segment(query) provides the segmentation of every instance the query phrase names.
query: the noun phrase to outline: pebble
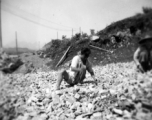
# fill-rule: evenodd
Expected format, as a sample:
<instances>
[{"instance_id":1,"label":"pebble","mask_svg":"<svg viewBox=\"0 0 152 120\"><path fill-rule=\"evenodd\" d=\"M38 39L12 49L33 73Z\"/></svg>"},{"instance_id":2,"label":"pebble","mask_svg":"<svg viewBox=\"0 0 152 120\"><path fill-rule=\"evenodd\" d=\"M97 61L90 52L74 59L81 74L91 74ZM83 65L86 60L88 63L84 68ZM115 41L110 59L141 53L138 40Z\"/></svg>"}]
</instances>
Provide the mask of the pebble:
<instances>
[{"instance_id":1,"label":"pebble","mask_svg":"<svg viewBox=\"0 0 152 120\"><path fill-rule=\"evenodd\" d=\"M119 109L113 108L113 112L120 115L123 115L123 111Z\"/></svg>"},{"instance_id":2,"label":"pebble","mask_svg":"<svg viewBox=\"0 0 152 120\"><path fill-rule=\"evenodd\" d=\"M59 94L58 96L55 92L53 93L52 94L53 103L55 103L59 104L60 103L60 99Z\"/></svg>"},{"instance_id":3,"label":"pebble","mask_svg":"<svg viewBox=\"0 0 152 120\"><path fill-rule=\"evenodd\" d=\"M88 109L90 112L93 111L94 107L94 105L90 103L88 105Z\"/></svg>"},{"instance_id":4,"label":"pebble","mask_svg":"<svg viewBox=\"0 0 152 120\"><path fill-rule=\"evenodd\" d=\"M78 100L80 99L80 96L77 92L74 97Z\"/></svg>"},{"instance_id":5,"label":"pebble","mask_svg":"<svg viewBox=\"0 0 152 120\"><path fill-rule=\"evenodd\" d=\"M94 117L101 117L102 115L102 113L100 112L96 112L98 113L94 113L93 116Z\"/></svg>"},{"instance_id":6,"label":"pebble","mask_svg":"<svg viewBox=\"0 0 152 120\"><path fill-rule=\"evenodd\" d=\"M56 119L71 120L75 119L80 120L86 120L90 119L95 120L101 119L105 120L126 118L129 119L134 119L132 116L134 111L141 113L142 114L136 114L135 118L145 117L149 116L151 107L150 101L143 101L144 99L149 100L145 97L151 98L151 92L149 91L151 87L151 80L147 78L142 84L145 85L140 85L142 83L136 81L136 74L125 71L124 67L129 70L133 68L129 67L131 63L112 64L100 67L95 67L96 73L98 78L101 82L101 85L96 87L91 83L85 83L81 85L76 85L73 87L61 89L60 91L54 91L53 87L56 82L55 81L56 76L56 72L50 72L46 73L44 72L40 72L32 74L28 74L24 76L20 75L15 75L3 76L5 79L0 81L0 92L2 96L0 99L0 104L4 110L10 111L12 108L19 111L19 114L22 114L24 116L21 116L15 111L6 117L8 119L12 115L18 115L16 119L20 120L35 119L46 119L50 119L54 120ZM81 115L93 112L104 108L104 112L95 112L90 116L82 117ZM89 74L86 79L90 81ZM146 78L141 75L141 79ZM123 77L128 78L123 81ZM125 92L127 88L129 92ZM135 83L137 83L141 86L136 85ZM17 108L18 106L22 107L18 109ZM143 111L148 113L146 115ZM147 89L144 88L148 85ZM148 94L143 93L146 91ZM129 102L123 102L127 100ZM48 76L49 78L49 84L48 81ZM106 77L109 75L111 77ZM102 86L104 83L104 88ZM4 113L5 117L7 115ZM111 83L111 85L108 84ZM142 88L142 90L139 89ZM21 109L23 107L23 110Z\"/></svg>"}]
</instances>

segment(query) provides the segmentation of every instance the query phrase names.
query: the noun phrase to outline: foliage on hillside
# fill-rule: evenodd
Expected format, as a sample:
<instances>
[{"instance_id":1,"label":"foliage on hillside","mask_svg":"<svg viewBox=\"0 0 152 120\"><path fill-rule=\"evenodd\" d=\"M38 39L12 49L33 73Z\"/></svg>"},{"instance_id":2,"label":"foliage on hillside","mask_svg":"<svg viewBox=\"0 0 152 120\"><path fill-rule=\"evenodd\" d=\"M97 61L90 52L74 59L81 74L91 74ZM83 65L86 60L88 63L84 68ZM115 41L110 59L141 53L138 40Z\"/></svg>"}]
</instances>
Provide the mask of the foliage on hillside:
<instances>
[{"instance_id":1,"label":"foliage on hillside","mask_svg":"<svg viewBox=\"0 0 152 120\"><path fill-rule=\"evenodd\" d=\"M51 44L50 47L45 50L45 51L51 58L55 58L56 54L57 54L64 50L71 44L70 40L67 39L65 40L53 39L55 40L52 40L50 44Z\"/></svg>"},{"instance_id":2,"label":"foliage on hillside","mask_svg":"<svg viewBox=\"0 0 152 120\"><path fill-rule=\"evenodd\" d=\"M100 38L98 42L94 43L93 44L93 45L104 48L105 49L114 51L113 54L106 53L102 51L94 50L92 50L93 55L91 57L91 63L92 61L95 66L95 64L100 62L107 63L111 62L118 61L123 58L123 60L130 59L132 59L132 56L137 46L137 42L141 36L142 36L149 31L151 31L152 29L152 12L151 8L143 8L143 13L139 13L134 16L115 22L108 26L104 29L98 32L97 34ZM65 38L62 40L53 40L50 42L51 44L49 48L45 51L46 54L54 60L51 63L55 66L62 56L66 50L71 44L72 48L71 50L70 50L68 55L66 61L70 60L82 47L87 46L91 43L90 36L89 36L85 34L81 35L80 34L76 34L70 39ZM108 46L102 44L105 44L101 41L104 40L110 41L109 40L111 35L115 35L119 32L126 32L127 30L128 29L129 29L131 34L131 37L127 38L129 40L124 39L120 49L119 47L115 48L112 45ZM139 30L140 30L140 36L135 33ZM119 55L119 51L121 51L121 55ZM129 52L128 50L129 48Z\"/></svg>"},{"instance_id":3,"label":"foliage on hillside","mask_svg":"<svg viewBox=\"0 0 152 120\"><path fill-rule=\"evenodd\" d=\"M65 51L70 45L73 46L73 47L78 45L79 44L85 43L85 42L89 40L87 39L83 39L88 36L87 35L86 33L85 33L81 35L79 33L75 34L71 39L68 39L66 38L62 40L58 39L53 39L52 41L45 45L46 47L47 45L50 46L46 49L45 50L44 52L49 56L54 59L56 56L57 58L57 55Z\"/></svg>"},{"instance_id":4,"label":"foliage on hillside","mask_svg":"<svg viewBox=\"0 0 152 120\"><path fill-rule=\"evenodd\" d=\"M141 13L136 14L136 15L122 20L115 22L112 23L104 29L98 32L97 34L101 36L106 38L106 36L107 38L109 34L115 34L119 31L126 31L124 30L129 29L133 30L131 32L133 33L138 30L144 31L148 31L148 30L152 29L152 9L150 8L143 7L143 12L144 12L143 14Z\"/></svg>"}]
</instances>

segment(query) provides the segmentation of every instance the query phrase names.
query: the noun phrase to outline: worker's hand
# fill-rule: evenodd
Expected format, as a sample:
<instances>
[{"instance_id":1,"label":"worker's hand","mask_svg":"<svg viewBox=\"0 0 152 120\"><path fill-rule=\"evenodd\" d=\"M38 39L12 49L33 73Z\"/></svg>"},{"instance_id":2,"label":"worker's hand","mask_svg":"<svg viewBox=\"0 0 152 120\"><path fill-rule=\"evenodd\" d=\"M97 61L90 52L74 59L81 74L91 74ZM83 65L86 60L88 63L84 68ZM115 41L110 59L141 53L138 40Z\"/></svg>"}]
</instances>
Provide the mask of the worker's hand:
<instances>
[{"instance_id":1,"label":"worker's hand","mask_svg":"<svg viewBox=\"0 0 152 120\"><path fill-rule=\"evenodd\" d=\"M99 85L97 84L98 82L95 76L93 75L92 77L94 81L95 85Z\"/></svg>"},{"instance_id":2,"label":"worker's hand","mask_svg":"<svg viewBox=\"0 0 152 120\"><path fill-rule=\"evenodd\" d=\"M97 78L94 82L94 83L97 87L98 83Z\"/></svg>"},{"instance_id":3,"label":"worker's hand","mask_svg":"<svg viewBox=\"0 0 152 120\"><path fill-rule=\"evenodd\" d=\"M142 72L144 72L144 70L142 66L140 65L142 64L137 64L137 68Z\"/></svg>"}]
</instances>

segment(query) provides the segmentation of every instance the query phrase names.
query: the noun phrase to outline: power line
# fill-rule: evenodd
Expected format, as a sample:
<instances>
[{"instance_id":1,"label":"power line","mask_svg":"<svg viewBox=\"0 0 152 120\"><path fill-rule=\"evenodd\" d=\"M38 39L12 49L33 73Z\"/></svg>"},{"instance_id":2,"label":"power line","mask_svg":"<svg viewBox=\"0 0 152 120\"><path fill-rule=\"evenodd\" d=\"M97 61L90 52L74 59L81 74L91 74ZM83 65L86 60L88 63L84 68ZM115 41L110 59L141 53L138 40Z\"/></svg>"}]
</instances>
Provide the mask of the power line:
<instances>
[{"instance_id":1,"label":"power line","mask_svg":"<svg viewBox=\"0 0 152 120\"><path fill-rule=\"evenodd\" d=\"M11 4L5 3L5 4L2 4L8 7L12 7L13 9L16 9L17 11L21 11L25 13L29 14L40 19L47 21L47 22L53 23L53 24L59 25L59 26L67 27L67 28L73 28L73 27L69 27L69 26L62 25L58 23L40 17L36 15L32 14L28 12L14 7L14 6L10 5ZM78 28L75 28L75 29L78 29ZM7 5L6 5L7 4ZM8 5L8 6L7 5ZM5 11L6 11L6 10Z\"/></svg>"},{"instance_id":2,"label":"power line","mask_svg":"<svg viewBox=\"0 0 152 120\"><path fill-rule=\"evenodd\" d=\"M31 22L35 24L40 25L47 28L60 31L66 31L71 32L71 30L60 29L48 26L41 23L35 22L37 21L30 20L22 16L20 16L10 11L4 10L5 11L10 13L14 15L27 21Z\"/></svg>"}]
</instances>

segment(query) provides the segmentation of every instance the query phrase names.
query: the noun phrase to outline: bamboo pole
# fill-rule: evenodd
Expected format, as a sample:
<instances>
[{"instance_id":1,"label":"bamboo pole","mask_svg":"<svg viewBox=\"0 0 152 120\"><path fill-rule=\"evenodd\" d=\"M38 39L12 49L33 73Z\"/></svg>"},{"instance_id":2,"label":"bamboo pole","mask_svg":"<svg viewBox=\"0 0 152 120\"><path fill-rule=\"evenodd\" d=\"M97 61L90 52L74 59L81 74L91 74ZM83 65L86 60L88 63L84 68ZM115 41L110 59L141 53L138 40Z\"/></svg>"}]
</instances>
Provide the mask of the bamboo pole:
<instances>
[{"instance_id":1,"label":"bamboo pole","mask_svg":"<svg viewBox=\"0 0 152 120\"><path fill-rule=\"evenodd\" d=\"M67 54L71 47L70 45L64 54L59 61L56 66L57 67L61 64L66 57Z\"/></svg>"},{"instance_id":2,"label":"bamboo pole","mask_svg":"<svg viewBox=\"0 0 152 120\"><path fill-rule=\"evenodd\" d=\"M106 50L102 48L97 47L92 45L89 45L90 47L100 50L107 52L113 53L111 52L113 51Z\"/></svg>"}]
</instances>

